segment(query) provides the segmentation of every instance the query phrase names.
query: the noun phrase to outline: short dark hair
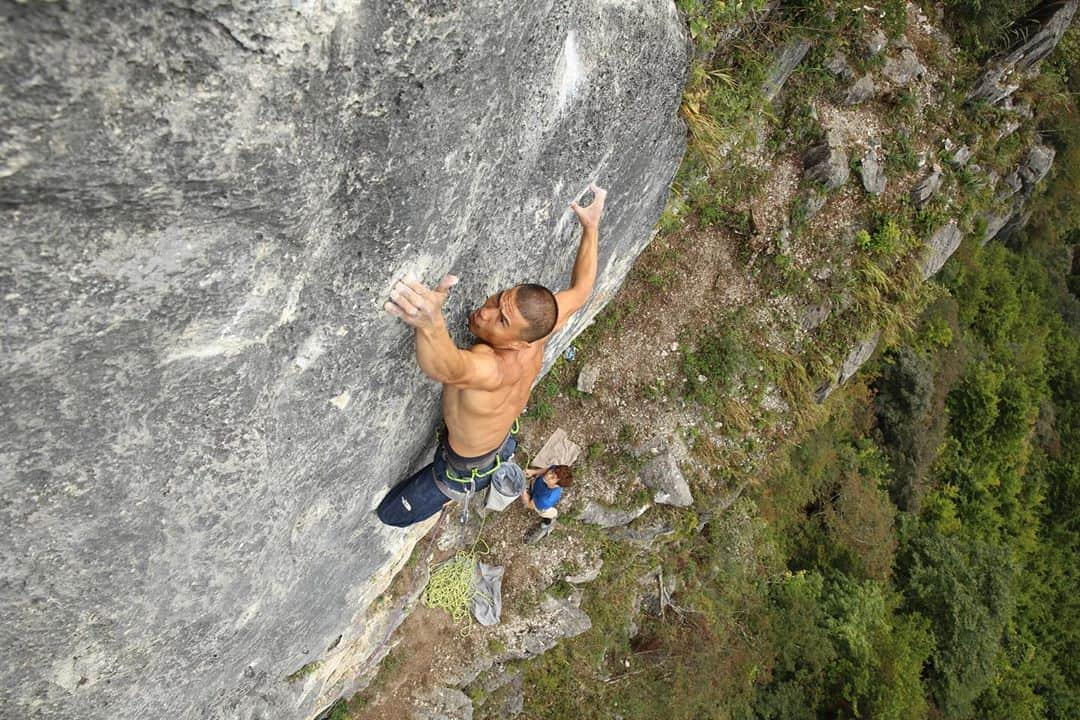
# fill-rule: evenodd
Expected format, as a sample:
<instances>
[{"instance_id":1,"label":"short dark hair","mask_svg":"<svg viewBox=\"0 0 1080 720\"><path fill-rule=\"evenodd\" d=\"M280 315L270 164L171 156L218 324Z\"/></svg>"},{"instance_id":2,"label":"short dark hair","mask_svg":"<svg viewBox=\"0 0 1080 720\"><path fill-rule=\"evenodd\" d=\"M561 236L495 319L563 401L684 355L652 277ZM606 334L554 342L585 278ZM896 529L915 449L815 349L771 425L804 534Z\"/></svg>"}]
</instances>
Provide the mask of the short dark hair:
<instances>
[{"instance_id":1,"label":"short dark hair","mask_svg":"<svg viewBox=\"0 0 1080 720\"><path fill-rule=\"evenodd\" d=\"M554 465L549 468L549 471L553 471L556 475L558 479L558 486L567 488L572 486L573 482L573 473L571 467L568 465Z\"/></svg>"},{"instance_id":2,"label":"short dark hair","mask_svg":"<svg viewBox=\"0 0 1080 720\"><path fill-rule=\"evenodd\" d=\"M526 328L522 333L522 339L530 343L543 338L550 334L554 328L558 317L558 306L554 294L547 288L541 285L533 284L522 284L517 286L516 303L518 309L528 324Z\"/></svg>"}]
</instances>

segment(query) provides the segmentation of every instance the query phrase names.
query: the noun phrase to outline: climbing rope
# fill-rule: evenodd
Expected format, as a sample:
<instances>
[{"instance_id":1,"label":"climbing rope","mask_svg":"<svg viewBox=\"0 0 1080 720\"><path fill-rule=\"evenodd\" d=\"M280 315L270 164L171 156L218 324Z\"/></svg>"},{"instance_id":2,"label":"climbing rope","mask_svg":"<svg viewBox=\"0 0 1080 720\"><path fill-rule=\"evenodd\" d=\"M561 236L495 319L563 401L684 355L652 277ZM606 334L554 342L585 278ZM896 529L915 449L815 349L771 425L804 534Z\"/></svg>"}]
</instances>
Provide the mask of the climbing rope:
<instances>
[{"instance_id":1,"label":"climbing rope","mask_svg":"<svg viewBox=\"0 0 1080 720\"><path fill-rule=\"evenodd\" d=\"M494 602L493 598L479 591L475 586L475 574L479 558L489 553L490 549L481 537L486 521L486 516L482 522L476 538L470 550L460 552L435 566L431 571L428 583L421 598L425 607L442 609L448 613L455 624L462 626L459 632L464 638L471 632L473 621L471 610L473 600L478 597L490 605ZM484 549L480 553L476 550L481 544Z\"/></svg>"}]
</instances>

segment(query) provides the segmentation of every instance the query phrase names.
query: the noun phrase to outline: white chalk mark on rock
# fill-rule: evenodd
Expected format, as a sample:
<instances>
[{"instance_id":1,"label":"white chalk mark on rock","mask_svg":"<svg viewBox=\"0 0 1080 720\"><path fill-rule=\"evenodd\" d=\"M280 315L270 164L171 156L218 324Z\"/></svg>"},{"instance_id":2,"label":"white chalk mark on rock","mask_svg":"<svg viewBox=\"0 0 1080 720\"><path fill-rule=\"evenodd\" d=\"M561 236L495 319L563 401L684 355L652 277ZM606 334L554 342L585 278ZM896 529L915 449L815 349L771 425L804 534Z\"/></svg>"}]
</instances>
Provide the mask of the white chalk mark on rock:
<instances>
[{"instance_id":1,"label":"white chalk mark on rock","mask_svg":"<svg viewBox=\"0 0 1080 720\"><path fill-rule=\"evenodd\" d=\"M328 402L340 410L344 410L351 400L351 395L350 391L346 389L339 395Z\"/></svg>"},{"instance_id":2,"label":"white chalk mark on rock","mask_svg":"<svg viewBox=\"0 0 1080 720\"><path fill-rule=\"evenodd\" d=\"M571 30L567 35L564 45L561 61L561 77L559 85L558 108L561 112L574 96L582 79L582 72L577 49L575 32Z\"/></svg>"}]
</instances>

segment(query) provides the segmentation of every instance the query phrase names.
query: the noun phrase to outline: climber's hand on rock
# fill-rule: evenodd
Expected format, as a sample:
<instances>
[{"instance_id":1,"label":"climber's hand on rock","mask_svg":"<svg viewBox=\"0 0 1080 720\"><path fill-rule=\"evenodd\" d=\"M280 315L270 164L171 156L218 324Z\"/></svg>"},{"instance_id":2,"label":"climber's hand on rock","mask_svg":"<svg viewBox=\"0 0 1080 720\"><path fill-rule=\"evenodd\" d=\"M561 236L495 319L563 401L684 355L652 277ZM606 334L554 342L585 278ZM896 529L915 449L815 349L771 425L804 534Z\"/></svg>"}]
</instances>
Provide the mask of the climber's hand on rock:
<instances>
[{"instance_id":1,"label":"climber's hand on rock","mask_svg":"<svg viewBox=\"0 0 1080 720\"><path fill-rule=\"evenodd\" d=\"M593 200L589 205L584 207L580 206L576 200L571 203L571 208L574 212L582 226L586 228L597 228L602 214L606 198L607 190L593 183L586 189L592 192L594 196Z\"/></svg>"},{"instance_id":2,"label":"climber's hand on rock","mask_svg":"<svg viewBox=\"0 0 1080 720\"><path fill-rule=\"evenodd\" d=\"M408 325L419 330L433 329L444 325L442 307L448 295L450 287L457 283L458 278L447 274L434 289L430 289L411 276L407 276L395 284L390 293L390 301L383 306L388 313L400 319Z\"/></svg>"}]
</instances>

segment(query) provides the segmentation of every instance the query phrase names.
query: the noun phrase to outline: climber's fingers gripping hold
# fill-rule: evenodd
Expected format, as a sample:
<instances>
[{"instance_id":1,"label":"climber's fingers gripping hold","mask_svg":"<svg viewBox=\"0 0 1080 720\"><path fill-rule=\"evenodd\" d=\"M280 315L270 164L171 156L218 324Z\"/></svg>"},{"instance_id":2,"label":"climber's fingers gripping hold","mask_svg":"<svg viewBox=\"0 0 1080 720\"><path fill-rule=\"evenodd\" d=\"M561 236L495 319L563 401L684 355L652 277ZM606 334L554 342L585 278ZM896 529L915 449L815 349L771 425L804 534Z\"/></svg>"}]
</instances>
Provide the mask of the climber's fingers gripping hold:
<instances>
[{"instance_id":1,"label":"climber's fingers gripping hold","mask_svg":"<svg viewBox=\"0 0 1080 720\"><path fill-rule=\"evenodd\" d=\"M598 227L606 199L607 190L593 183L586 189L593 193L593 201L587 206L583 207L577 203L577 199L571 203L571 208L574 212L583 227ZM581 195L585 195L584 190Z\"/></svg>"},{"instance_id":2,"label":"climber's fingers gripping hold","mask_svg":"<svg viewBox=\"0 0 1080 720\"><path fill-rule=\"evenodd\" d=\"M408 276L394 284L390 294L390 300L384 306L388 313L402 320L412 327L420 329L435 327L444 322L441 310L447 296L449 287L457 282L457 277L446 276L434 290L429 289L413 277Z\"/></svg>"}]
</instances>

